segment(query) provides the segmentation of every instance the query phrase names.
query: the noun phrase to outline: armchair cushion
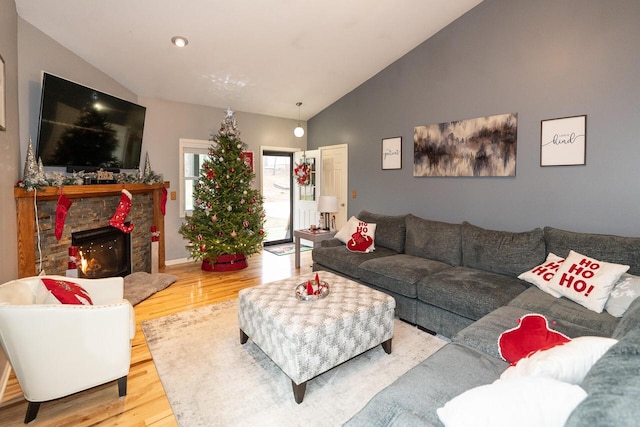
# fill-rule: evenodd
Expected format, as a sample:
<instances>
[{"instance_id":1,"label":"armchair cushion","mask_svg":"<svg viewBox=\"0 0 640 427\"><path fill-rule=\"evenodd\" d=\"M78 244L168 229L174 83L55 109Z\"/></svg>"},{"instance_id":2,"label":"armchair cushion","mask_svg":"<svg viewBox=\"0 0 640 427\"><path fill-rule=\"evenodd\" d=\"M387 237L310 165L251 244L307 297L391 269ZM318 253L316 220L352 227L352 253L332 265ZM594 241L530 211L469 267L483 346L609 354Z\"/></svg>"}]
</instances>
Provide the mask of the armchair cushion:
<instances>
[{"instance_id":1,"label":"armchair cushion","mask_svg":"<svg viewBox=\"0 0 640 427\"><path fill-rule=\"evenodd\" d=\"M49 298L45 298L45 303L55 303L56 300L64 304L71 304L94 305L89 294L86 290L77 284L70 281L50 278L41 278L43 284L55 299Z\"/></svg>"}]
</instances>

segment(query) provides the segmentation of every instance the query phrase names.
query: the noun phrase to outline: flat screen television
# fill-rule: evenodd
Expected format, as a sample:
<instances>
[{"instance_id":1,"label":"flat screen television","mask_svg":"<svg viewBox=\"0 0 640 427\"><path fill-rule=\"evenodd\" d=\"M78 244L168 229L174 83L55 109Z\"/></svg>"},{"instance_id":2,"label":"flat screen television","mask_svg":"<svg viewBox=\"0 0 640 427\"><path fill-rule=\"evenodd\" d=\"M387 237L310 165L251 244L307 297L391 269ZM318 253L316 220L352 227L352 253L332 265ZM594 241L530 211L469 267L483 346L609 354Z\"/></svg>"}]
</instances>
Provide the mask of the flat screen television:
<instances>
[{"instance_id":1,"label":"flat screen television","mask_svg":"<svg viewBox=\"0 0 640 427\"><path fill-rule=\"evenodd\" d=\"M48 73L43 73L40 114L36 154L41 159L44 166L66 167L68 172L82 171L91 172L101 169L117 172L121 169L134 169L139 168L146 108L136 104L70 81Z\"/></svg>"}]
</instances>

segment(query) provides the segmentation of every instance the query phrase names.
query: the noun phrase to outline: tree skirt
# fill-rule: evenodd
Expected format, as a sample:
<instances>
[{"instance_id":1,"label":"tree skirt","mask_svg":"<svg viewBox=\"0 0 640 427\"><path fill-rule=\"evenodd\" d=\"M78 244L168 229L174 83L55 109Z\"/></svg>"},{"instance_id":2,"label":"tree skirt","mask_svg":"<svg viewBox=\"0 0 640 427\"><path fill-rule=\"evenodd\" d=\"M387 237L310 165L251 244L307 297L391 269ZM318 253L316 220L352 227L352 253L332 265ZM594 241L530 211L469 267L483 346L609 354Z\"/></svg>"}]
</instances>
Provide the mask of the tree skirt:
<instances>
[{"instance_id":1,"label":"tree skirt","mask_svg":"<svg viewBox=\"0 0 640 427\"><path fill-rule=\"evenodd\" d=\"M250 340L241 346L237 318L237 299L229 301L143 322L142 327L156 367L174 414L180 426L292 426L341 425L362 408L375 394L444 345L444 341L397 319L394 325L393 351L388 355L378 346L308 381L305 397L301 404L295 403L290 379Z\"/></svg>"},{"instance_id":2,"label":"tree skirt","mask_svg":"<svg viewBox=\"0 0 640 427\"><path fill-rule=\"evenodd\" d=\"M177 281L178 277L174 275L162 273L156 273L152 274L144 272L136 272L124 277L124 298L128 300L134 306L157 292L166 288L170 285Z\"/></svg>"}]
</instances>

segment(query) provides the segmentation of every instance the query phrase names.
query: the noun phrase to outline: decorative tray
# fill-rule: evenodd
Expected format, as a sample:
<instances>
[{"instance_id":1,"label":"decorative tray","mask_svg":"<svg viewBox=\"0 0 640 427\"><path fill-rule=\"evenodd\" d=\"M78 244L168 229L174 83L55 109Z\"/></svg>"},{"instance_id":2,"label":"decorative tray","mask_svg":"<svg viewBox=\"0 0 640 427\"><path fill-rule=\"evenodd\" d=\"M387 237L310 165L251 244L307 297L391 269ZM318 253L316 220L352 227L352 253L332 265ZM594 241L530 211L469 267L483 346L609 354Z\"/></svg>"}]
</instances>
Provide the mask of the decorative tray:
<instances>
[{"instance_id":1,"label":"decorative tray","mask_svg":"<svg viewBox=\"0 0 640 427\"><path fill-rule=\"evenodd\" d=\"M317 282L313 282L309 281L300 284L296 286L295 290L295 294L298 299L302 301L312 301L325 298L330 292L328 283L324 281L321 281L319 287ZM309 282L314 292L310 294L307 291Z\"/></svg>"}]
</instances>

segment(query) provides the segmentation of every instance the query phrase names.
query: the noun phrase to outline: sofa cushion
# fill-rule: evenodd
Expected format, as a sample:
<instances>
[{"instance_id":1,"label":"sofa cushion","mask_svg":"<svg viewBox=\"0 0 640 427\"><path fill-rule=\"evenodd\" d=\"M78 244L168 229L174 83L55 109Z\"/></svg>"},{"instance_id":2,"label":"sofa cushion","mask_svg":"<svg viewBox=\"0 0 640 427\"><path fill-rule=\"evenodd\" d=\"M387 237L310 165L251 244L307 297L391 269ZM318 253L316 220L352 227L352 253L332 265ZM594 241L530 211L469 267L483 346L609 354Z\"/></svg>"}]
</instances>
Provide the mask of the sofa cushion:
<instances>
[{"instance_id":1,"label":"sofa cushion","mask_svg":"<svg viewBox=\"0 0 640 427\"><path fill-rule=\"evenodd\" d=\"M549 227L544 227L544 236L547 252L552 252L559 256L564 257L568 256L570 249L602 261L630 266L629 274L640 275L640 238L628 237L623 237L611 235L571 232Z\"/></svg>"},{"instance_id":2,"label":"sofa cushion","mask_svg":"<svg viewBox=\"0 0 640 427\"><path fill-rule=\"evenodd\" d=\"M599 426L637 426L640 419L640 358L640 331L636 322L636 328L628 333L603 356L596 363L586 376L581 385L587 392L588 396L572 413L566 423L566 427Z\"/></svg>"},{"instance_id":3,"label":"sofa cushion","mask_svg":"<svg viewBox=\"0 0 640 427\"><path fill-rule=\"evenodd\" d=\"M401 425L397 420L407 420L404 413L410 413L416 416L407 418L414 421L418 418L422 420L421 425L441 425L435 409L442 406L450 399L473 387L493 383L507 366L506 362L473 349L453 343L449 343L380 392L359 412L344 425L350 427L380 427L394 425Z\"/></svg>"},{"instance_id":4,"label":"sofa cushion","mask_svg":"<svg viewBox=\"0 0 640 427\"><path fill-rule=\"evenodd\" d=\"M479 319L497 308L505 305L523 291L527 289L527 284L514 277L498 274L466 267L452 267L422 278L417 284L418 299L427 303L450 311L464 317L475 320Z\"/></svg>"},{"instance_id":5,"label":"sofa cushion","mask_svg":"<svg viewBox=\"0 0 640 427\"><path fill-rule=\"evenodd\" d=\"M375 251L368 253L350 252L343 243L338 246L324 245L314 248L312 252L312 258L314 263L324 266L341 274L355 278L359 278L359 265L363 262L370 259L388 256L397 254L398 253L385 247L378 247Z\"/></svg>"},{"instance_id":6,"label":"sofa cushion","mask_svg":"<svg viewBox=\"0 0 640 427\"><path fill-rule=\"evenodd\" d=\"M574 302L565 298L556 298L539 290L538 288L532 287L516 297L508 305L526 310L531 313L538 313L543 315L551 322L555 321L562 325L562 328L556 325L552 326L557 330L572 338L578 336L588 335L603 336L610 337L620 320L605 312L601 313L593 312Z\"/></svg>"},{"instance_id":7,"label":"sofa cushion","mask_svg":"<svg viewBox=\"0 0 640 427\"><path fill-rule=\"evenodd\" d=\"M357 216L358 219L369 223L376 223L376 228L375 243L376 247L385 247L401 254L404 250L406 229L405 222L406 215L395 216L378 214L373 213L363 210Z\"/></svg>"},{"instance_id":8,"label":"sofa cushion","mask_svg":"<svg viewBox=\"0 0 640 427\"><path fill-rule=\"evenodd\" d=\"M406 218L406 240L404 250L405 253L413 256L432 259L456 266L461 264L461 225L423 219L410 214Z\"/></svg>"},{"instance_id":9,"label":"sofa cushion","mask_svg":"<svg viewBox=\"0 0 640 427\"><path fill-rule=\"evenodd\" d=\"M360 264L359 269L359 278L365 282L380 288L386 289L405 296L415 298L417 298L416 283L425 276L451 267L449 265L441 262L409 255L405 254L399 254L386 257L367 260Z\"/></svg>"},{"instance_id":10,"label":"sofa cushion","mask_svg":"<svg viewBox=\"0 0 640 427\"><path fill-rule=\"evenodd\" d=\"M530 231L517 233L513 232L489 230L472 225L467 222L462 222L462 262L464 266L516 277L520 274L542 263L546 256L544 238L542 229L538 228Z\"/></svg>"},{"instance_id":11,"label":"sofa cushion","mask_svg":"<svg viewBox=\"0 0 640 427\"><path fill-rule=\"evenodd\" d=\"M502 360L498 345L498 340L501 334L517 325L518 319L530 312L518 307L503 306L493 311L457 333L453 336L452 341L478 350L491 356Z\"/></svg>"}]
</instances>

